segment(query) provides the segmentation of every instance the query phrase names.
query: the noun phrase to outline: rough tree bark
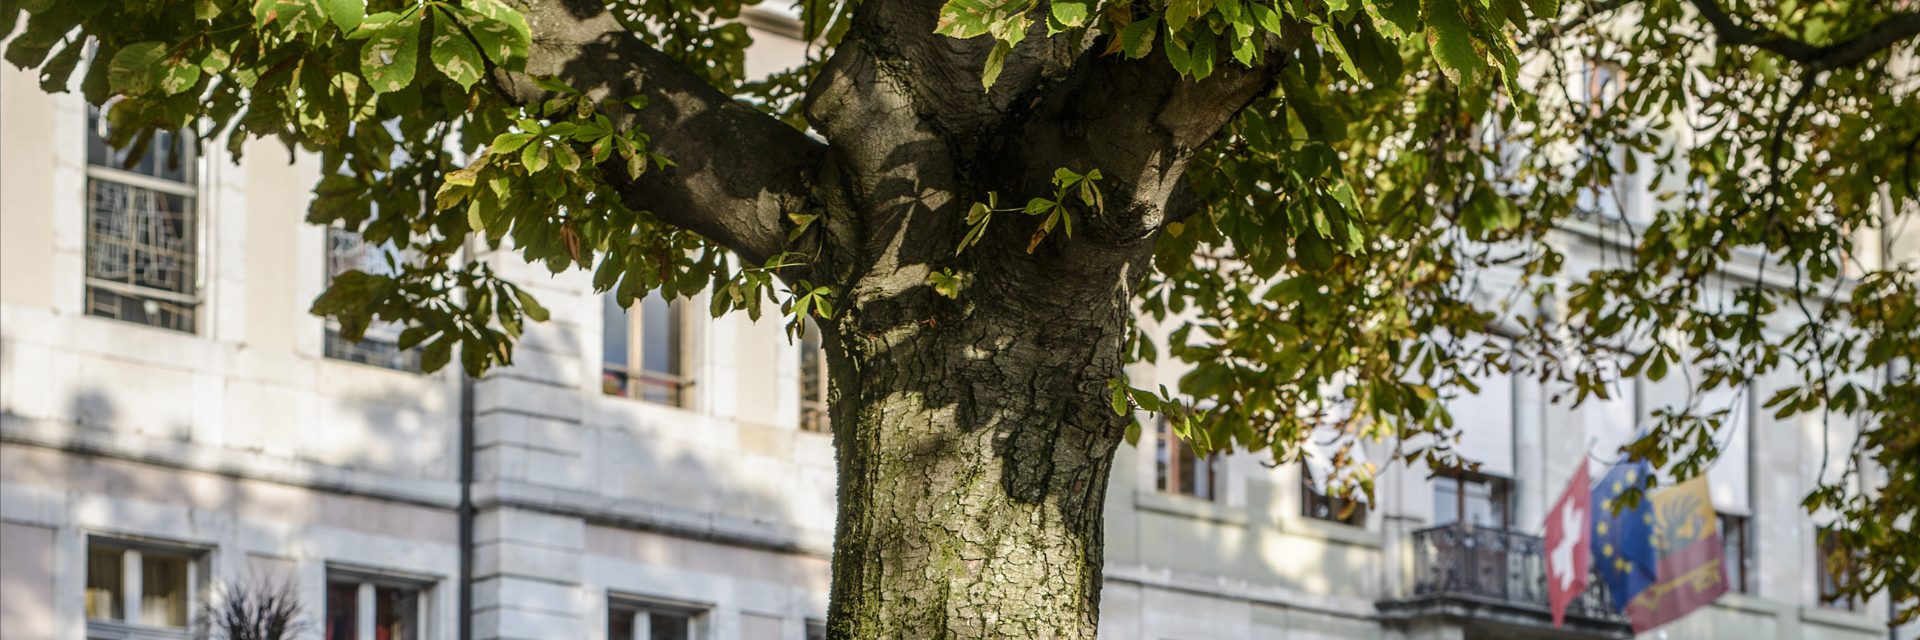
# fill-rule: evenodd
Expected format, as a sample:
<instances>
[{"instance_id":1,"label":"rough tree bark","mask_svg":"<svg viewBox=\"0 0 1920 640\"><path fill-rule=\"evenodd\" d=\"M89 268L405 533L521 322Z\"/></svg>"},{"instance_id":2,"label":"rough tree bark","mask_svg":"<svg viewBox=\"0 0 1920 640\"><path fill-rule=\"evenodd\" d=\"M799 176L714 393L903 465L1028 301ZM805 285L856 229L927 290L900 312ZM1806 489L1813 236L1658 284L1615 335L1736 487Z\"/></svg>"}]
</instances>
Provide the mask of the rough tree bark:
<instances>
[{"instance_id":1,"label":"rough tree bark","mask_svg":"<svg viewBox=\"0 0 1920 640\"><path fill-rule=\"evenodd\" d=\"M1148 267L1154 235L1165 221L1188 213L1184 164L1234 113L1270 86L1270 69L1226 68L1202 83L1181 80L1159 56L1135 62L1097 54L1105 43L1048 39L1041 24L1013 54L991 92L978 84L989 43L936 37L937 0L867 1L807 96L807 116L824 144L738 105L632 37L593 0L528 4L535 40L528 71L554 74L591 93L651 96L653 105L630 117L679 168L621 185L624 199L758 261L787 248L786 212L825 214L801 242L820 258L795 276L832 286L840 312L825 321L839 474L839 502L829 627L835 638L1092 638L1096 630L1102 574L1102 506L1111 464L1127 422L1110 409L1107 382L1120 376L1134 290ZM968 207L993 192L1012 202L1050 192L1049 179L1059 166L1104 173L1105 211L1076 211L1076 235L1051 238L1029 254L1027 240L1037 220L1006 213L981 244L956 256ZM973 282L952 300L933 292L926 277L939 268L969 274ZM532 83L502 73L501 86L528 101L540 98Z\"/></svg>"}]
</instances>

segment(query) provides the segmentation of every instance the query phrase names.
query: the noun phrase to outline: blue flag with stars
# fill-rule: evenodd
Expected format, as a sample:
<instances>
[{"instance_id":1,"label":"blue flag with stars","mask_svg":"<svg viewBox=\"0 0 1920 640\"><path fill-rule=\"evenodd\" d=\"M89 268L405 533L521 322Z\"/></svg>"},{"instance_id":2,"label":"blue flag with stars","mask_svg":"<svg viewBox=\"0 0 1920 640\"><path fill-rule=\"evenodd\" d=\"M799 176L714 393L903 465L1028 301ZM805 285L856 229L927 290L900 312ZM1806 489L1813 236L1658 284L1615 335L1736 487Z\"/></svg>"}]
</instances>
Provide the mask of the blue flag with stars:
<instances>
[{"instance_id":1,"label":"blue flag with stars","mask_svg":"<svg viewBox=\"0 0 1920 640\"><path fill-rule=\"evenodd\" d=\"M1593 486L1591 498L1593 534L1590 538L1594 569L1607 587L1616 610L1624 611L1633 598L1656 581L1657 553L1652 543L1653 515L1651 496L1645 490L1651 474L1649 463L1624 461L1615 466ZM1620 507L1620 495L1635 486L1642 490L1639 501L1632 508Z\"/></svg>"}]
</instances>

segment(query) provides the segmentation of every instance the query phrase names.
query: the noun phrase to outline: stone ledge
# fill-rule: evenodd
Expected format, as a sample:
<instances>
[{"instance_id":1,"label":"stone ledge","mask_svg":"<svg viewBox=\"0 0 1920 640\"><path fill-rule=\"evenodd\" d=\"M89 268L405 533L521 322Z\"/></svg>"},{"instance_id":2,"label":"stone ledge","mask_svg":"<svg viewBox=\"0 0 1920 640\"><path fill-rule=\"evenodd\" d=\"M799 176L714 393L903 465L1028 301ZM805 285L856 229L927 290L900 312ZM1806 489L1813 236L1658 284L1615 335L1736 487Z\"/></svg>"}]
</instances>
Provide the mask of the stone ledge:
<instances>
[{"instance_id":1,"label":"stone ledge","mask_svg":"<svg viewBox=\"0 0 1920 640\"><path fill-rule=\"evenodd\" d=\"M831 532L819 532L787 524L742 518L631 499L613 498L594 493L509 481L477 482L472 493L476 509L508 507L583 518L587 523L654 531L674 536L830 559L832 552Z\"/></svg>"},{"instance_id":2,"label":"stone ledge","mask_svg":"<svg viewBox=\"0 0 1920 640\"><path fill-rule=\"evenodd\" d=\"M1183 496L1174 496L1148 491L1136 491L1134 501L1136 509L1244 527L1248 525L1248 518L1246 509Z\"/></svg>"},{"instance_id":3,"label":"stone ledge","mask_svg":"<svg viewBox=\"0 0 1920 640\"><path fill-rule=\"evenodd\" d=\"M294 459L282 458L85 427L59 422L0 413L0 443L48 448L62 451L255 480L452 510L460 504L458 481L399 477Z\"/></svg>"}]
</instances>

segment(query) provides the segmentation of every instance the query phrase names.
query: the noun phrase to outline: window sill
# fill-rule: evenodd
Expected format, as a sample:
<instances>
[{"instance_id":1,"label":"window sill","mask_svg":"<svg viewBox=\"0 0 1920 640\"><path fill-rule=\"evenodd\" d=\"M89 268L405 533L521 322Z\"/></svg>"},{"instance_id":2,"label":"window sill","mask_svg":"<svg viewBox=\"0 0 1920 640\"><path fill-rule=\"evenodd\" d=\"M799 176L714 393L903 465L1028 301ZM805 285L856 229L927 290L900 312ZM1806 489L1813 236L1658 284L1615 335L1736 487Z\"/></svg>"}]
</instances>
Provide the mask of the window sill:
<instances>
[{"instance_id":1,"label":"window sill","mask_svg":"<svg viewBox=\"0 0 1920 640\"><path fill-rule=\"evenodd\" d=\"M1736 591L1730 591L1714 602L1718 606L1740 612L1772 617L1780 614L1780 607L1774 604L1750 594Z\"/></svg>"},{"instance_id":2,"label":"window sill","mask_svg":"<svg viewBox=\"0 0 1920 640\"><path fill-rule=\"evenodd\" d=\"M1247 526L1248 520L1245 509L1221 504L1193 497L1172 495L1149 491L1135 491L1135 507L1140 510L1154 512L1243 527Z\"/></svg>"},{"instance_id":3,"label":"window sill","mask_svg":"<svg viewBox=\"0 0 1920 640\"><path fill-rule=\"evenodd\" d=\"M1320 539L1339 544L1376 548L1384 548L1385 538L1383 533L1365 527L1327 521L1301 516L1286 515L1278 519L1281 531L1288 534Z\"/></svg>"},{"instance_id":4,"label":"window sill","mask_svg":"<svg viewBox=\"0 0 1920 640\"><path fill-rule=\"evenodd\" d=\"M192 634L185 628L153 627L110 620L90 619L87 622L87 640L183 640L193 638Z\"/></svg>"},{"instance_id":5,"label":"window sill","mask_svg":"<svg viewBox=\"0 0 1920 640\"><path fill-rule=\"evenodd\" d=\"M1865 612L1858 610L1851 611L1815 605L1804 605L1800 607L1799 617L1804 622L1845 629L1867 632L1878 632L1885 630L1884 624L1869 617Z\"/></svg>"}]
</instances>

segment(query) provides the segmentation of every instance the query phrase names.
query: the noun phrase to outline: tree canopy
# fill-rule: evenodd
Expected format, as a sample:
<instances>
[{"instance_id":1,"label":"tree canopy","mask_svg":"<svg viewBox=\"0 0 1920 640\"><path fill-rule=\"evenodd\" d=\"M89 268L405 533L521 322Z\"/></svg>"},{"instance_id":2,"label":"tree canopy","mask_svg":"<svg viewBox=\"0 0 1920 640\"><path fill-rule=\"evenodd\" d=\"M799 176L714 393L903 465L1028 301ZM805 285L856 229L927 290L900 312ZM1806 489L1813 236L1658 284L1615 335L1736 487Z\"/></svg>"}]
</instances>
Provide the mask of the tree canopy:
<instances>
[{"instance_id":1,"label":"tree canopy","mask_svg":"<svg viewBox=\"0 0 1920 640\"><path fill-rule=\"evenodd\" d=\"M1390 443L1396 457L1440 468L1472 466L1449 445L1461 430L1443 402L1487 370L1523 372L1571 401L1608 396L1614 378L1690 376L1693 389L1747 389L1768 375L1796 381L1760 400L1776 415L1829 415L1861 424L1844 468L1825 469L1806 501L1859 557L1840 585L1850 595L1890 590L1906 621L1916 614L1920 540L1910 536L1920 499L1920 273L1880 253L1919 204L1920 9L1902 0L800 0L806 63L767 78L747 78L742 0L258 0L4 0L0 15L9 63L37 70L47 91L77 89L105 111L116 144L148 146L155 130L188 129L237 156L245 139L270 135L324 160L309 221L353 229L410 255L399 274L340 276L313 307L355 335L375 318L406 323L401 347L421 346L428 370L459 360L472 375L509 362L524 322L547 316L532 297L461 251L474 238L558 271L583 269L624 304L655 290L671 297L710 289L714 315L774 303L789 317L830 321L886 291L923 322L996 300L1007 263L1064 288L1103 259L1131 265L1124 292L1146 316L1178 327L1162 345L1135 330L1124 339L1130 359L1175 358L1193 366L1176 389L1141 389L1113 377L1110 409L1162 411L1196 447L1268 450L1276 461L1298 460L1313 433L1337 433L1345 492L1370 493L1374 468L1345 453L1365 442ZM1703 471L1725 444L1726 411L1662 411L1625 450L1685 478ZM1600 238L1599 260L1570 259L1553 237L1577 227Z\"/></svg>"}]
</instances>

